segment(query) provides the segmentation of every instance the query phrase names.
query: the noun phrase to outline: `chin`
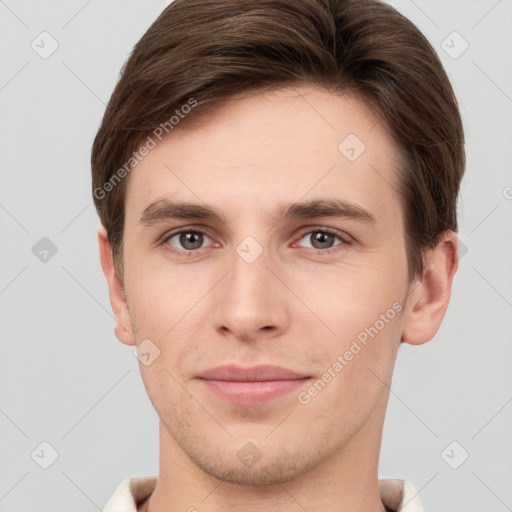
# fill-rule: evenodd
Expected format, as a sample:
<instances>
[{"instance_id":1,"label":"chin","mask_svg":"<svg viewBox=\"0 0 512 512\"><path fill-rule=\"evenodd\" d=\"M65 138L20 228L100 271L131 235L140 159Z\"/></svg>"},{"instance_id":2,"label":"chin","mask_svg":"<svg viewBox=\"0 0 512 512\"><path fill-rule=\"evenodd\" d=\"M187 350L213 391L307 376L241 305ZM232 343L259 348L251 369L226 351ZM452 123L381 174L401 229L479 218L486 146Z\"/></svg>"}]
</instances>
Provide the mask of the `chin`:
<instances>
[{"instance_id":1,"label":"chin","mask_svg":"<svg viewBox=\"0 0 512 512\"><path fill-rule=\"evenodd\" d=\"M264 450L260 451L250 442L244 445L240 450L229 455L229 449L222 455L214 454L210 456L205 453L186 453L189 457L202 471L219 480L239 485L262 486L277 484L295 479L305 474L322 461L322 453L317 451L313 459L307 454L298 449L296 453L291 454L284 452L270 454Z\"/></svg>"}]
</instances>

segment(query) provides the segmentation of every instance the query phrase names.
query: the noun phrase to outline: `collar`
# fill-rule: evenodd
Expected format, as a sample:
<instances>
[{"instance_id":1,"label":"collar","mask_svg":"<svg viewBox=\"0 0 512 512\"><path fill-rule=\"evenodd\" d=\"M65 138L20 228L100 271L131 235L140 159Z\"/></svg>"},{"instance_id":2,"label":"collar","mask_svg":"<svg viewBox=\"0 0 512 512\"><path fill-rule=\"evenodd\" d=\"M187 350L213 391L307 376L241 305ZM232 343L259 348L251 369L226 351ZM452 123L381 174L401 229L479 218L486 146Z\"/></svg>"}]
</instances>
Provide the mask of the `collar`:
<instances>
[{"instance_id":1,"label":"collar","mask_svg":"<svg viewBox=\"0 0 512 512\"><path fill-rule=\"evenodd\" d=\"M127 478L119 484L114 493L103 509L103 512L137 512L138 506L146 500L152 493L156 486L157 480L157 476L148 476L144 477L139 477ZM380 496L383 503L386 507L394 512L424 512L416 490L413 484L409 480L391 479L379 479L378 483Z\"/></svg>"}]
</instances>

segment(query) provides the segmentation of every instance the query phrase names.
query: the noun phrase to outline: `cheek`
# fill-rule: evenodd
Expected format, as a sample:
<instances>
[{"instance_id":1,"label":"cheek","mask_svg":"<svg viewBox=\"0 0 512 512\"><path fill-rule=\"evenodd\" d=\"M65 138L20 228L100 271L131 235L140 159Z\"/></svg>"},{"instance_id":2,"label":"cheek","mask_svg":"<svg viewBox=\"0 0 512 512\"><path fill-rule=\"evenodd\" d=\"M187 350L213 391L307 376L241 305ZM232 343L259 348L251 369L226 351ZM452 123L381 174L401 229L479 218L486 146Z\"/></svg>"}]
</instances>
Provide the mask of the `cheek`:
<instances>
[{"instance_id":1,"label":"cheek","mask_svg":"<svg viewBox=\"0 0 512 512\"><path fill-rule=\"evenodd\" d=\"M404 299L407 289L407 267L400 261L375 257L375 261L368 261L362 264L332 267L325 266L312 272L300 272L292 273L287 277L294 291L317 317L316 324L321 323L328 327L327 335L345 341L353 338L365 328L373 325L391 308L389 319L395 318L396 307L392 309L394 304L399 303Z\"/></svg>"},{"instance_id":2,"label":"cheek","mask_svg":"<svg viewBox=\"0 0 512 512\"><path fill-rule=\"evenodd\" d=\"M143 336L160 338L170 332L177 321L184 316L191 307L198 288L198 282L194 280L190 273L179 272L170 265L164 265L160 262L155 264L150 258L132 257L132 259L126 262L126 275L130 277L126 282L126 287L132 319L135 319L138 325L144 328Z\"/></svg>"},{"instance_id":3,"label":"cheek","mask_svg":"<svg viewBox=\"0 0 512 512\"><path fill-rule=\"evenodd\" d=\"M325 403L337 402L349 404L363 415L363 404L373 403L382 389L382 381L387 382L392 372L402 328L403 304L407 288L407 267L389 257L380 259L362 266L339 269L328 269L314 279L307 277L300 282L299 292L307 303L329 329L321 342L318 329L314 330L312 322L302 327L310 330L312 339L316 339L316 343L311 346L311 352L321 357L325 372L320 377L320 389L327 380L326 388L330 389L323 392ZM318 288L318 282L324 283L322 287ZM315 293L310 290L322 290Z\"/></svg>"},{"instance_id":4,"label":"cheek","mask_svg":"<svg viewBox=\"0 0 512 512\"><path fill-rule=\"evenodd\" d=\"M188 360L194 360L196 364L200 364L204 354L213 349L209 346L200 350L200 339L205 339L205 336L200 336L198 326L206 326L201 307L201 299L208 289L202 289L190 274L169 276L157 270L150 272L146 269L142 272L130 274L135 277L127 284L127 299L138 344L150 339L152 350L159 355L149 366L140 365L141 373L147 389L158 393L162 385L169 391L169 384L173 385L173 376L179 381L183 381L183 368Z\"/></svg>"},{"instance_id":5,"label":"cheek","mask_svg":"<svg viewBox=\"0 0 512 512\"><path fill-rule=\"evenodd\" d=\"M362 312L356 317L340 317L336 325L337 337L330 343L324 343L321 349L319 345L311 349L322 353L323 373L316 376L317 380L299 397L302 404L307 404L308 410L314 417L329 416L331 424L341 425L349 431L353 427L361 424L366 420L387 388L384 383L390 381L399 344L401 317L401 305L397 302L391 307L383 309L379 316Z\"/></svg>"}]
</instances>

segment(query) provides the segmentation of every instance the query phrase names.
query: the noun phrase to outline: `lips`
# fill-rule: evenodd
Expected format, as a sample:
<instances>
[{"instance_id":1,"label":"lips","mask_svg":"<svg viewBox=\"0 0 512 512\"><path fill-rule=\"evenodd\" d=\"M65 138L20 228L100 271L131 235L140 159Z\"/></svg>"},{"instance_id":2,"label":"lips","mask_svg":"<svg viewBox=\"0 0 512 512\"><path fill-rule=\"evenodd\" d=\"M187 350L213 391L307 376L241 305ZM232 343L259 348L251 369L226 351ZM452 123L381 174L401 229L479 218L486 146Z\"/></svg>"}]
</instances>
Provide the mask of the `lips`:
<instances>
[{"instance_id":1,"label":"lips","mask_svg":"<svg viewBox=\"0 0 512 512\"><path fill-rule=\"evenodd\" d=\"M196 377L200 383L210 392L234 404L245 406L252 406L264 403L297 389L310 379L310 376L282 367L270 365L261 365L245 368L234 365L224 365L204 371Z\"/></svg>"},{"instance_id":2,"label":"lips","mask_svg":"<svg viewBox=\"0 0 512 512\"><path fill-rule=\"evenodd\" d=\"M288 380L295 380L307 378L307 376L282 367L270 365L261 365L245 368L234 365L224 365L206 371L197 376L200 378L210 380L242 382L269 381Z\"/></svg>"}]
</instances>

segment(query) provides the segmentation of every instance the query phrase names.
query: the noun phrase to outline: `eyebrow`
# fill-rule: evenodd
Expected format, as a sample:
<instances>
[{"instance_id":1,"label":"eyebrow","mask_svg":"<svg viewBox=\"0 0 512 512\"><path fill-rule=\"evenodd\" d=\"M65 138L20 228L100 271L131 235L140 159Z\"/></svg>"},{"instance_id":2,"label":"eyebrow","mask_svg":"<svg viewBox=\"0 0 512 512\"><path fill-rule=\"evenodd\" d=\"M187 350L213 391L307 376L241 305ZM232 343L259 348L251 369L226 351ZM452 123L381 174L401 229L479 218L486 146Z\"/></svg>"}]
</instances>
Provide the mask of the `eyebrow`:
<instances>
[{"instance_id":1,"label":"eyebrow","mask_svg":"<svg viewBox=\"0 0 512 512\"><path fill-rule=\"evenodd\" d=\"M370 212L356 205L337 199L323 199L292 203L285 203L278 208L280 220L291 219L305 219L321 217L335 217L371 223L375 223L376 219ZM153 202L143 210L139 223L147 227L169 219L204 219L228 224L226 217L216 209L212 207L189 202L178 202L163 199Z\"/></svg>"}]
</instances>

